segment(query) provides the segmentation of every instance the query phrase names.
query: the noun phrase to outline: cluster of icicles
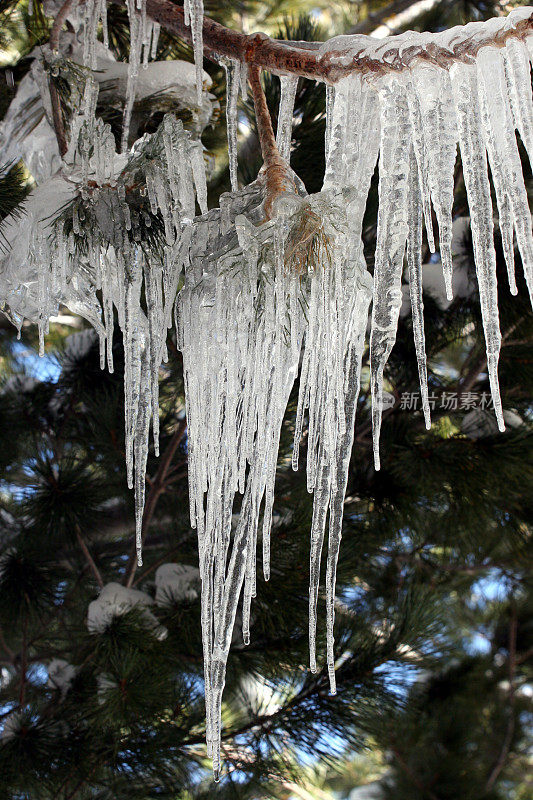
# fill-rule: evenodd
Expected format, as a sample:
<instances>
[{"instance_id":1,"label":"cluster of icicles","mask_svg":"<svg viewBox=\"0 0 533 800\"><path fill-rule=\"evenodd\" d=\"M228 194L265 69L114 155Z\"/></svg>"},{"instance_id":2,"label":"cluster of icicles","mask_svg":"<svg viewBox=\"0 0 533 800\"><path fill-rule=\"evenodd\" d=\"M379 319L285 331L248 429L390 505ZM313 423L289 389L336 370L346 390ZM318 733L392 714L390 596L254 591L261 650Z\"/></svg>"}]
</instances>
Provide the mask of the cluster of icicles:
<instances>
[{"instance_id":1,"label":"cluster of icicles","mask_svg":"<svg viewBox=\"0 0 533 800\"><path fill-rule=\"evenodd\" d=\"M51 228L35 219L30 256L38 274L37 299L40 354L44 354L44 336L48 332L49 318L55 314L60 301L89 320L99 335L101 366L113 371L113 345L114 305L123 338L124 364L126 462L129 488L135 488L136 537L138 560L142 565L142 525L150 423L153 430L154 450L158 456L159 417L158 382L161 363L167 360L166 338L173 321L173 309L180 277L186 258L196 200L202 212L207 212L207 188L201 143L190 139L181 122L168 114L157 133L139 142L139 147L132 149L131 170L125 169L117 179L114 172L114 141L108 125L82 114L83 122L73 126L74 142L78 137L78 149L83 153L89 139L92 144L90 157L80 159L84 172L97 180L86 181L80 192L80 202L74 202ZM146 194L152 216L161 216L164 230L164 243L153 252L144 240L137 213L134 217L125 196L136 176L135 162L141 155ZM146 232L152 223L150 214L141 211ZM150 146L154 148L158 158L150 158ZM89 91L87 103L91 104L94 98ZM101 303L96 295L101 291Z\"/></svg>"},{"instance_id":2,"label":"cluster of icicles","mask_svg":"<svg viewBox=\"0 0 533 800\"><path fill-rule=\"evenodd\" d=\"M261 541L264 578L270 575L270 535L276 463L282 419L294 381L300 373L293 465L296 470L305 415L307 419L307 485L314 498L311 538L309 612L310 669L316 671L316 617L321 558L326 527L328 531L326 581L327 666L331 689L335 693L334 615L335 575L342 532L342 519L369 303L373 295L370 355L375 468L379 469L379 443L384 369L395 340L402 297L402 272L406 256L416 351L426 427L430 427L423 317L421 248L423 222L431 252L435 250L431 207L438 222L440 253L448 298L452 298L451 236L455 161L459 144L468 199L491 390L499 429L504 430L497 371L500 343L492 206L487 159L492 173L511 294L516 294L514 267L514 235L530 295L533 291L533 243L531 218L516 137L517 129L533 166L533 113L528 42L510 38L504 48L484 47L471 63L456 62L449 70L418 62L404 71L375 77L353 74L327 87L326 172L322 193L306 200L304 210L296 202L272 224L272 245L265 251L261 237L267 235L239 213L234 224L243 256L221 256L214 236L194 269L193 261L178 301L179 341L184 357L190 447L189 460L191 519L198 533L203 592L202 597L208 746L216 774L220 766L221 701L227 659L238 605L242 594L243 641L250 640L250 605L255 593L257 539ZM301 214L321 217L330 248L303 280L290 269L291 226L295 231ZM379 156L379 211L373 289L363 260L361 230L370 182ZM297 78L282 76L278 132L279 151L287 157ZM234 62L228 66L228 132L231 174L236 177L235 114L240 66ZM243 494L239 520L233 533L231 522L235 493Z\"/></svg>"},{"instance_id":3,"label":"cluster of icicles","mask_svg":"<svg viewBox=\"0 0 533 800\"><path fill-rule=\"evenodd\" d=\"M92 323L100 338L101 366L113 371L112 347L115 306L124 346L125 445L128 487L135 490L136 541L138 562L142 564L142 528L150 423L152 427L155 454L159 454L158 376L161 363L167 360L166 335L172 324L172 311L187 249L188 226L194 218L196 201L202 214L207 212L207 185L202 144L192 139L173 115L166 115L158 133L137 142L127 156L117 156L112 129L96 116L99 86L89 71L86 78L82 101L71 121L69 148L65 158L80 169L80 203L72 203L72 212L61 215L51 230L50 218L34 219L28 259L37 273L36 320L39 329L40 355L44 355L44 337L61 301ZM146 0L128 0L127 7L130 29L130 47L121 143L122 154L128 151L129 130L139 68L156 56L160 25L146 17ZM126 194L138 179L140 169L152 217L161 216L164 227L164 243L152 253L132 220ZM90 72L98 68L98 29L102 27L104 47L108 49L107 0L87 0L84 7L83 62ZM203 17L202 0L184 5L195 39L196 83L199 99L202 93L201 24ZM151 226L151 215L143 213L145 227ZM14 320L21 325L23 314L17 313ZM86 247L79 247L80 237Z\"/></svg>"},{"instance_id":4,"label":"cluster of icicles","mask_svg":"<svg viewBox=\"0 0 533 800\"><path fill-rule=\"evenodd\" d=\"M183 354L187 412L191 524L197 529L202 583L202 610L208 750L217 776L221 757L221 706L227 660L238 607L242 597L243 640L249 643L251 602L256 592L256 551L261 542L264 579L270 576L270 535L280 432L290 392L300 374L293 463L298 468L298 450L305 430L307 485L314 498L311 538L309 621L311 670L317 670L316 621L321 557L327 525L328 541L326 576L327 666L333 693L335 689L334 616L335 578L369 304L373 296L370 352L375 464L378 469L384 367L394 344L402 296L402 271L406 255L416 350L426 424L430 425L423 326L421 251L423 222L433 251L432 206L438 223L438 241L448 295L452 292L451 230L456 151L459 144L468 199L491 389L499 427L504 427L496 370L500 346L492 207L488 171L490 163L511 292L516 293L513 253L515 235L529 291L533 289L533 244L530 214L516 138L517 129L533 164L533 110L528 46L533 42L510 37L504 47L483 47L469 64L459 60L447 69L419 60L402 71L363 75L355 73L327 87L326 171L323 189L317 196L287 195L274 220L264 223L262 182L237 190L236 137L237 94L246 84L246 73L237 62L225 60L228 79L228 131L232 193L221 197L221 208L207 213L202 153L169 117L163 125L163 156L145 171L151 211L164 217L166 243L163 257L148 258L141 242L131 243L124 181L95 191L114 195L116 242L104 251L88 231L85 270L93 275L92 292L102 289L102 314L94 295L94 325L108 343L107 358L111 369L112 303L124 334L128 476L136 487L137 538L140 542L150 417L157 441L157 380L181 272L185 279L174 306L179 346ZM72 298L74 285L73 238L81 224L76 216L69 236L58 225L51 253L42 235L33 251L41 271L39 304L43 321L57 296ZM366 200L379 156L379 211L373 284L364 262L361 232ZM297 79L283 76L278 127L278 148L288 158ZM96 123L90 135L101 144L99 184L113 183L109 134ZM201 7L197 2L187 4L196 50L201 49ZM141 17L138 28L131 27L137 58L148 37ZM311 226L315 248L310 263L300 248ZM509 27L532 12L521 8L497 24ZM236 493L242 496L237 526L231 527ZM146 314L141 307L141 287L144 280ZM195 218L195 195L203 215ZM139 16L129 0L130 19Z\"/></svg>"},{"instance_id":5,"label":"cluster of icicles","mask_svg":"<svg viewBox=\"0 0 533 800\"><path fill-rule=\"evenodd\" d=\"M128 64L128 75L123 117L123 124L121 148L123 152L127 150L131 116L135 100L136 83L140 67L148 65L148 60L156 58L160 29L160 24L150 19L146 12L146 0L126 0L126 5L130 31L130 44ZM101 25L104 48L109 49L107 18L107 0L86 0L84 18L84 65L93 70L97 69L97 58L98 30ZM203 14L203 0L185 0L184 5L185 24L190 26L196 71L196 88L199 105L201 103L203 84L203 40L202 36Z\"/></svg>"}]
</instances>

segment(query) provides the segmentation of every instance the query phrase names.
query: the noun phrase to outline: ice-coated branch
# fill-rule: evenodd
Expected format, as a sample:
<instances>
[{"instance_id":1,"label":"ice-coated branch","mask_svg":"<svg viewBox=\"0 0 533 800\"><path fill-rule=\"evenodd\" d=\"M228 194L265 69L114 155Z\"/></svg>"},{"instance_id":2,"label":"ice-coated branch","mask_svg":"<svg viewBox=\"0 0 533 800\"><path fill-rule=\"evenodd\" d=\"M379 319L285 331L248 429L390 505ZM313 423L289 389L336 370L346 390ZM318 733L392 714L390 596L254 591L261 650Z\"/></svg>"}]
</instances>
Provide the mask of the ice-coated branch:
<instances>
[{"instance_id":1,"label":"ice-coated branch","mask_svg":"<svg viewBox=\"0 0 533 800\"><path fill-rule=\"evenodd\" d=\"M65 0L55 18L51 31L49 42L52 51L59 50L60 36L61 30L67 18L72 5L72 0Z\"/></svg>"},{"instance_id":2,"label":"ice-coated branch","mask_svg":"<svg viewBox=\"0 0 533 800\"><path fill-rule=\"evenodd\" d=\"M60 154L63 158L68 150L68 145L63 121L59 94L55 85L51 77L49 79L49 87L52 112L52 120Z\"/></svg>"},{"instance_id":3,"label":"ice-coated branch","mask_svg":"<svg viewBox=\"0 0 533 800\"><path fill-rule=\"evenodd\" d=\"M207 17L203 20L203 42L206 56L213 54L223 55L243 62L250 61L261 67L279 74L292 74L333 83L354 72L375 73L397 72L407 68L418 59L446 68L458 61L471 63L481 48L488 45L503 47L510 38L523 39L533 31L533 14L520 7L507 17L461 26L436 34L409 34L409 41L404 33L381 41L362 35L336 37L318 48L311 42L286 42L273 39L263 33L245 34L231 30ZM148 16L170 32L191 41L191 31L185 22L184 11L169 0L146 0L146 9ZM122 5L125 0L112 0Z\"/></svg>"},{"instance_id":4,"label":"ice-coated branch","mask_svg":"<svg viewBox=\"0 0 533 800\"><path fill-rule=\"evenodd\" d=\"M288 164L280 155L274 134L270 115L260 80L260 71L256 64L251 64L249 71L249 79L253 97L258 133L264 165L266 184L266 196L264 206L267 219L272 217L274 209L275 199L285 192L295 190L294 184L290 176L290 170Z\"/></svg>"},{"instance_id":5,"label":"ice-coated branch","mask_svg":"<svg viewBox=\"0 0 533 800\"><path fill-rule=\"evenodd\" d=\"M49 79L49 87L52 112L52 118L60 155L63 157L67 151L68 146L62 114L60 100L58 91L51 77ZM54 21L51 32L49 43L52 53L59 51L60 35L62 27L66 20L72 4L72 0L65 0Z\"/></svg>"}]
</instances>

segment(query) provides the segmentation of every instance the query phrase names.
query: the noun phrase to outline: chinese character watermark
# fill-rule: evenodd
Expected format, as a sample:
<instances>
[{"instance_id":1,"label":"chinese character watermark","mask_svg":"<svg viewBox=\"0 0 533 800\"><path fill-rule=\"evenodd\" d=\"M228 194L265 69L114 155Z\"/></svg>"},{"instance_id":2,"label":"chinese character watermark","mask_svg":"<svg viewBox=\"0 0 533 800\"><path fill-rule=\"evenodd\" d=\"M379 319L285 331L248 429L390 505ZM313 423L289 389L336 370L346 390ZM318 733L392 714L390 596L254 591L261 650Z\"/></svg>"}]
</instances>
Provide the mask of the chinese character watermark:
<instances>
[{"instance_id":1,"label":"chinese character watermark","mask_svg":"<svg viewBox=\"0 0 533 800\"><path fill-rule=\"evenodd\" d=\"M462 411L469 411L475 409L485 410L493 409L493 401L490 393L484 392L474 392L470 391L460 392L452 392L444 391L439 395L434 392L428 393L428 404L431 410L437 409L451 412ZM416 411L422 409L422 398L420 392L404 392L400 394L399 409L407 411Z\"/></svg>"}]
</instances>

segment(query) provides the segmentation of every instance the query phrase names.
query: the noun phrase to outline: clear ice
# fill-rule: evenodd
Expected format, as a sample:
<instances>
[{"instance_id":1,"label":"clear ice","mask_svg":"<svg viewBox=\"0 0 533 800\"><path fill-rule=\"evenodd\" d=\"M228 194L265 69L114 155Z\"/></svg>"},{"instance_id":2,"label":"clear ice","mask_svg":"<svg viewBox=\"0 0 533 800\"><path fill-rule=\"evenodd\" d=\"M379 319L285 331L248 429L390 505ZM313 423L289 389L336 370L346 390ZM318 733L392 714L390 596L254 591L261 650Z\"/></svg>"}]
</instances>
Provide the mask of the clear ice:
<instances>
[{"instance_id":1,"label":"clear ice","mask_svg":"<svg viewBox=\"0 0 533 800\"><path fill-rule=\"evenodd\" d=\"M280 154L287 162L290 161L290 152L292 132L293 113L297 88L299 80L297 76L280 76L280 83L281 89L280 102L278 112L278 122L277 127L276 142Z\"/></svg>"},{"instance_id":2,"label":"clear ice","mask_svg":"<svg viewBox=\"0 0 533 800\"><path fill-rule=\"evenodd\" d=\"M227 131L228 151L230 178L232 191L238 190L237 169L237 108L238 96L241 85L241 62L234 59L222 59L221 62L224 67L226 75L226 115Z\"/></svg>"}]
</instances>

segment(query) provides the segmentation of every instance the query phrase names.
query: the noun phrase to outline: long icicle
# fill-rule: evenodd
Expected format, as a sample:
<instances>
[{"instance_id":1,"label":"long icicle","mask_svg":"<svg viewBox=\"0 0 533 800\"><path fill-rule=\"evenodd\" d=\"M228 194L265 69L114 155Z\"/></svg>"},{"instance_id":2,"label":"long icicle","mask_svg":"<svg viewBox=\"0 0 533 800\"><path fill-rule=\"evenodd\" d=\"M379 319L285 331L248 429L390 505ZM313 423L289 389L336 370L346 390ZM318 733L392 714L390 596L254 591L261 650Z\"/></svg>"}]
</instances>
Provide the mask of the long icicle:
<instances>
[{"instance_id":1,"label":"long icicle","mask_svg":"<svg viewBox=\"0 0 533 800\"><path fill-rule=\"evenodd\" d=\"M381 137L378 224L374 276L374 286L370 351L374 461L376 470L380 470L379 441L381 424L384 368L394 344L401 302L401 277L407 234L407 213L406 209L409 148L409 118L406 96L402 85L393 78L383 84L380 92L381 114Z\"/></svg>"},{"instance_id":2,"label":"long icicle","mask_svg":"<svg viewBox=\"0 0 533 800\"><path fill-rule=\"evenodd\" d=\"M407 244L407 257L410 299L411 303L413 333L420 383L422 406L426 428L430 430L431 424L428 391L422 291L422 267L421 258L422 236L422 223L418 174L418 167L414 151L412 149L409 164L408 217L409 230Z\"/></svg>"},{"instance_id":3,"label":"long icicle","mask_svg":"<svg viewBox=\"0 0 533 800\"><path fill-rule=\"evenodd\" d=\"M278 113L278 123L276 137L276 141L280 155L289 163L290 157L290 150L291 144L293 116L296 93L299 80L297 76L280 76L280 83L281 91L279 108Z\"/></svg>"},{"instance_id":4,"label":"long icicle","mask_svg":"<svg viewBox=\"0 0 533 800\"><path fill-rule=\"evenodd\" d=\"M449 71L457 114L460 146L464 178L469 204L474 253L478 282L483 325L485 336L489 381L499 431L505 430L499 387L497 368L501 343L498 307L496 269L496 256L494 247L492 206L487 169L487 162L481 124L476 66L456 64Z\"/></svg>"},{"instance_id":5,"label":"long icicle","mask_svg":"<svg viewBox=\"0 0 533 800\"><path fill-rule=\"evenodd\" d=\"M237 104L239 91L241 83L240 79L241 71L241 63L233 59L225 59L222 61L226 75L226 117L230 179L232 191L236 191L238 187L237 170Z\"/></svg>"},{"instance_id":6,"label":"long icicle","mask_svg":"<svg viewBox=\"0 0 533 800\"><path fill-rule=\"evenodd\" d=\"M500 206L502 193L507 201L510 213L505 215L506 228L504 241L511 293L516 295L517 291L514 275L512 249L514 228L530 296L533 300L533 241L531 216L513 124L511 107L507 93L505 75L500 53L492 48L484 48L480 53L478 60L478 74L482 115L485 138L497 197Z\"/></svg>"}]
</instances>

